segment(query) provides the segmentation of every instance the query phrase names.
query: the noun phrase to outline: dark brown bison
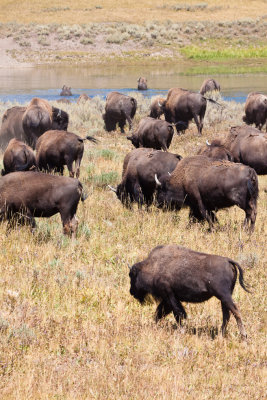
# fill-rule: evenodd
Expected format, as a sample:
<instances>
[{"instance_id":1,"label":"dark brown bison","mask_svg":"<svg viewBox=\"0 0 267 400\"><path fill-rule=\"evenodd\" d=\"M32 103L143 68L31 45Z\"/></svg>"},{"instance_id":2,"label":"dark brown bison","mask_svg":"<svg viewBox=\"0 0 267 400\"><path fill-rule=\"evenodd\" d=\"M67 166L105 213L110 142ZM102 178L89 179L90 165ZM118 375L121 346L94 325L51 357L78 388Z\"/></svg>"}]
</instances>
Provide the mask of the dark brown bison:
<instances>
[{"instance_id":1,"label":"dark brown bison","mask_svg":"<svg viewBox=\"0 0 267 400\"><path fill-rule=\"evenodd\" d=\"M132 97L116 92L112 92L108 94L106 99L105 114L103 114L103 118L105 123L105 128L108 132L112 131L116 129L116 124L118 123L122 133L124 133L124 128L127 119L129 126L130 131L132 128L132 120L135 116L137 105L137 101Z\"/></svg>"},{"instance_id":2,"label":"dark brown bison","mask_svg":"<svg viewBox=\"0 0 267 400\"><path fill-rule=\"evenodd\" d=\"M247 126L239 126L235 127L232 127L226 138L220 140L226 149L230 151L235 162L239 162L254 168L258 175L263 175L267 174L267 134L260 131L255 128Z\"/></svg>"},{"instance_id":3,"label":"dark brown bison","mask_svg":"<svg viewBox=\"0 0 267 400\"><path fill-rule=\"evenodd\" d=\"M72 179L68 177L62 177L35 172L28 171L26 172L15 172L0 178L0 220L7 219L12 224L15 222L22 224L27 224L34 228L35 226L35 217L50 217L55 214L60 213L64 234L75 234L78 226L78 222L75 216L78 204L80 199L84 200L81 183L76 179Z\"/></svg>"},{"instance_id":4,"label":"dark brown bison","mask_svg":"<svg viewBox=\"0 0 267 400\"><path fill-rule=\"evenodd\" d=\"M91 100L89 96L86 94L81 94L77 100L78 105L80 103L85 103L86 101Z\"/></svg>"},{"instance_id":5,"label":"dark brown bison","mask_svg":"<svg viewBox=\"0 0 267 400\"><path fill-rule=\"evenodd\" d=\"M198 150L197 155L202 155L212 159L213 160L223 160L234 161L233 157L229 151L221 144L220 140L215 139L210 144L207 140L205 145Z\"/></svg>"},{"instance_id":6,"label":"dark brown bison","mask_svg":"<svg viewBox=\"0 0 267 400\"><path fill-rule=\"evenodd\" d=\"M173 88L169 90L168 95L166 100L162 105L165 117L165 120L176 125L177 132L184 131L188 126L189 121L194 120L197 126L198 130L198 134L201 135L203 127L203 120L206 112L207 100L217 104L217 102L211 99L206 99L202 94L179 88Z\"/></svg>"},{"instance_id":7,"label":"dark brown bison","mask_svg":"<svg viewBox=\"0 0 267 400\"><path fill-rule=\"evenodd\" d=\"M215 79L211 78L212 79L206 79L202 84L202 85L200 89L200 94L204 95L206 92L219 91L221 90L220 85Z\"/></svg>"},{"instance_id":8,"label":"dark brown bison","mask_svg":"<svg viewBox=\"0 0 267 400\"><path fill-rule=\"evenodd\" d=\"M173 171L179 161L182 157L176 154L169 153L145 148L140 148L132 151L126 155L123 165L122 180L116 189L109 187L116 192L117 196L126 207L131 207L133 202L137 202L140 207L144 204L150 206L153 200L153 196L156 188L155 175L156 174L160 177Z\"/></svg>"},{"instance_id":9,"label":"dark brown bison","mask_svg":"<svg viewBox=\"0 0 267 400\"><path fill-rule=\"evenodd\" d=\"M0 147L4 150L9 143L10 139L15 138L22 141L35 148L38 137L42 135L46 131L50 129L66 130L67 128L69 119L68 114L64 111L55 107L51 107L47 101L45 100L33 98L28 107L13 107L5 112L2 118L2 124L0 132Z\"/></svg>"},{"instance_id":10,"label":"dark brown bison","mask_svg":"<svg viewBox=\"0 0 267 400\"><path fill-rule=\"evenodd\" d=\"M164 112L163 113L163 108L162 106L165 101L165 99L163 98L156 98L151 104L150 108L150 112L149 116L153 118L159 119L160 117Z\"/></svg>"},{"instance_id":11,"label":"dark brown bison","mask_svg":"<svg viewBox=\"0 0 267 400\"><path fill-rule=\"evenodd\" d=\"M191 211L190 215L199 221L204 220L208 220L211 229L214 223L217 219L215 213L217 210L235 205L244 210L246 215L244 225L250 224L250 231L254 231L257 211L258 185L258 179L255 170L242 164L238 164L227 161L215 161L203 156L191 156L183 159L176 167L170 176L166 175L159 180L156 175L157 189L156 197L158 207L166 207L171 209L180 210L183 205L189 206Z\"/></svg>"},{"instance_id":12,"label":"dark brown bison","mask_svg":"<svg viewBox=\"0 0 267 400\"><path fill-rule=\"evenodd\" d=\"M147 90L147 79L143 77L140 77L137 82L138 82L138 90Z\"/></svg>"},{"instance_id":13,"label":"dark brown bison","mask_svg":"<svg viewBox=\"0 0 267 400\"><path fill-rule=\"evenodd\" d=\"M5 151L3 158L4 169L1 171L2 176L7 174L11 172L20 171L25 171L33 169L37 166L36 159L33 150L29 146L22 142L16 139L11 139Z\"/></svg>"},{"instance_id":14,"label":"dark brown bison","mask_svg":"<svg viewBox=\"0 0 267 400\"><path fill-rule=\"evenodd\" d=\"M80 166L84 150L84 140L88 139L91 141L96 142L95 138L88 136L84 139L73 133L66 131L51 130L46 132L38 139L36 147L37 155L37 165L40 170L46 170L50 172L54 170L63 174L64 166L66 164L69 171L69 176L73 178L76 172L76 177L79 178L80 172ZM73 162L75 162L75 171L73 168Z\"/></svg>"},{"instance_id":15,"label":"dark brown bison","mask_svg":"<svg viewBox=\"0 0 267 400\"><path fill-rule=\"evenodd\" d=\"M169 123L163 120L160 120L149 117L145 117L140 121L136 130L130 138L128 135L127 139L131 141L136 148L140 147L144 147L167 151L171 143L174 132L173 126Z\"/></svg>"},{"instance_id":16,"label":"dark brown bison","mask_svg":"<svg viewBox=\"0 0 267 400\"><path fill-rule=\"evenodd\" d=\"M220 256L197 252L190 249L175 245L165 245L154 248L145 260L135 264L130 269L130 293L142 304L149 293L156 299L160 301L156 311L155 317L156 323L163 317L172 312L178 324L181 324L181 320L187 317L186 312L181 302L199 303L208 300L215 295L221 302L223 317L223 321L221 329L224 336L227 325L230 318L230 312L234 315L241 335L242 339L246 339L246 333L242 321L240 312L237 306L233 301L232 296L236 281L238 272L239 272L239 283L243 289L249 292L244 281L242 268L238 263L229 258Z\"/></svg>"},{"instance_id":17,"label":"dark brown bison","mask_svg":"<svg viewBox=\"0 0 267 400\"><path fill-rule=\"evenodd\" d=\"M60 93L60 96L72 96L71 87L68 87L65 85L64 84Z\"/></svg>"},{"instance_id":18,"label":"dark brown bison","mask_svg":"<svg viewBox=\"0 0 267 400\"><path fill-rule=\"evenodd\" d=\"M256 127L260 130L261 130L265 123L266 125L266 133L267 131L267 96L263 94L255 92L248 94L248 96L245 105L245 116L243 116L243 120L246 124L251 125L254 123Z\"/></svg>"}]
</instances>

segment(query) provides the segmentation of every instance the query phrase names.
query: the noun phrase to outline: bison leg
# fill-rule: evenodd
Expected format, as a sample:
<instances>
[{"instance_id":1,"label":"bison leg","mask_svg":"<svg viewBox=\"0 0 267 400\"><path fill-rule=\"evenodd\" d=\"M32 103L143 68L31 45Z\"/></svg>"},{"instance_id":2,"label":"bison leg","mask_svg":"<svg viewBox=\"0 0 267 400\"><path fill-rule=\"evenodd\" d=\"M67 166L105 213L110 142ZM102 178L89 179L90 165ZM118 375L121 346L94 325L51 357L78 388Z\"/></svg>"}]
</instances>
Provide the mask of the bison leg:
<instances>
[{"instance_id":1,"label":"bison leg","mask_svg":"<svg viewBox=\"0 0 267 400\"><path fill-rule=\"evenodd\" d=\"M69 171L69 176L72 178L74 178L73 161L72 159L67 159L66 161L67 167Z\"/></svg>"},{"instance_id":2,"label":"bison leg","mask_svg":"<svg viewBox=\"0 0 267 400\"><path fill-rule=\"evenodd\" d=\"M223 321L221 329L223 337L224 335L225 337L226 330L230 317L230 312L228 307L224 305L225 304L221 302L221 304L223 315Z\"/></svg>"},{"instance_id":3,"label":"bison leg","mask_svg":"<svg viewBox=\"0 0 267 400\"><path fill-rule=\"evenodd\" d=\"M172 310L172 309L171 305L163 301L158 305L158 306L156 310L155 317L155 321L156 323L162 318L168 315Z\"/></svg>"},{"instance_id":4,"label":"bison leg","mask_svg":"<svg viewBox=\"0 0 267 400\"><path fill-rule=\"evenodd\" d=\"M197 114L193 113L193 117L198 129L198 135L201 135L202 134L202 130L203 124L199 122L201 121L198 120L198 118Z\"/></svg>"},{"instance_id":5,"label":"bison leg","mask_svg":"<svg viewBox=\"0 0 267 400\"><path fill-rule=\"evenodd\" d=\"M178 324L181 325L181 320L187 318L187 315L185 310L180 301L176 299L174 295L172 294L171 293L169 297L170 305L171 305L174 316Z\"/></svg>"},{"instance_id":6,"label":"bison leg","mask_svg":"<svg viewBox=\"0 0 267 400\"><path fill-rule=\"evenodd\" d=\"M78 179L80 175L80 168L81 162L81 158L80 158L76 160L75 163L76 178Z\"/></svg>"},{"instance_id":7,"label":"bison leg","mask_svg":"<svg viewBox=\"0 0 267 400\"><path fill-rule=\"evenodd\" d=\"M228 315L226 310L231 311L235 318L241 335L242 339L246 339L247 335L242 321L240 312L238 308L234 303L231 297L230 298L221 300L222 304L223 316L223 320L222 331L224 332L225 329L228 321L227 318Z\"/></svg>"},{"instance_id":8,"label":"bison leg","mask_svg":"<svg viewBox=\"0 0 267 400\"><path fill-rule=\"evenodd\" d=\"M121 133L125 133L124 127L126 123L126 120L124 119L120 121L119 120L119 125L121 132Z\"/></svg>"}]
</instances>

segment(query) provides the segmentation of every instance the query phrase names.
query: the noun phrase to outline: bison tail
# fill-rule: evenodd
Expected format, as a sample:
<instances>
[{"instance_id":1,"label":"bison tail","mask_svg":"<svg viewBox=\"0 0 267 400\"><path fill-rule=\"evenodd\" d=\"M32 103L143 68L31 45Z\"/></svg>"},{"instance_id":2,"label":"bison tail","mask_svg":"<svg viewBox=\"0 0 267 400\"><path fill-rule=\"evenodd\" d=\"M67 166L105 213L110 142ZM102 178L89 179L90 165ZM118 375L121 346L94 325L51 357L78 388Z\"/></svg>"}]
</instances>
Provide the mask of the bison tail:
<instances>
[{"instance_id":1,"label":"bison tail","mask_svg":"<svg viewBox=\"0 0 267 400\"><path fill-rule=\"evenodd\" d=\"M100 141L98 140L92 136L88 136L90 135L86 136L85 140L86 138L87 140L91 141L96 144L97 143Z\"/></svg>"},{"instance_id":2,"label":"bison tail","mask_svg":"<svg viewBox=\"0 0 267 400\"><path fill-rule=\"evenodd\" d=\"M259 194L258 183L258 178L256 172L251 167L251 173L248 181L247 182L247 186L250 197L253 198L257 199Z\"/></svg>"},{"instance_id":3,"label":"bison tail","mask_svg":"<svg viewBox=\"0 0 267 400\"><path fill-rule=\"evenodd\" d=\"M80 198L83 203L87 198L88 196L88 194L83 188L83 186L79 180L78 185L78 190L80 194L81 197Z\"/></svg>"},{"instance_id":4,"label":"bison tail","mask_svg":"<svg viewBox=\"0 0 267 400\"><path fill-rule=\"evenodd\" d=\"M244 275L242 267L236 262L230 259L229 258L230 265L231 263L236 270L237 271L238 269L239 275L239 282L241 286L246 292L251 293L250 289L249 291L249 286L244 280Z\"/></svg>"},{"instance_id":5,"label":"bison tail","mask_svg":"<svg viewBox=\"0 0 267 400\"><path fill-rule=\"evenodd\" d=\"M203 96L206 100L212 102L212 103L217 105L221 107L223 107L223 105L213 99L205 97L206 96Z\"/></svg>"}]
</instances>

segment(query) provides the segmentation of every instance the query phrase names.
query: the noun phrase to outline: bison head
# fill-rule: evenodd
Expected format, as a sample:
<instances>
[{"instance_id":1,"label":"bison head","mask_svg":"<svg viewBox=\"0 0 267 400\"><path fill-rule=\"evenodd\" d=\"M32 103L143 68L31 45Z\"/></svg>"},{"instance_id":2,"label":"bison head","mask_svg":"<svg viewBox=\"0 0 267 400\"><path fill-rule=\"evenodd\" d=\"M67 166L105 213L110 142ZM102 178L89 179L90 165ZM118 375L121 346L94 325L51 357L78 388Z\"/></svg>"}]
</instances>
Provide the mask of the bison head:
<instances>
[{"instance_id":1,"label":"bison head","mask_svg":"<svg viewBox=\"0 0 267 400\"><path fill-rule=\"evenodd\" d=\"M185 202L186 196L182 185L177 182L174 182L173 176L169 175L162 176L160 181L158 180L157 175L155 175L156 187L156 203L157 207L165 209L177 210L177 211L181 209Z\"/></svg>"},{"instance_id":2,"label":"bison head","mask_svg":"<svg viewBox=\"0 0 267 400\"><path fill-rule=\"evenodd\" d=\"M143 303L147 294L146 290L145 289L143 284L142 286L142 280L140 274L140 269L142 265L142 263L138 263L133 265L130 269L129 275L130 279L130 294L141 303Z\"/></svg>"},{"instance_id":3,"label":"bison head","mask_svg":"<svg viewBox=\"0 0 267 400\"><path fill-rule=\"evenodd\" d=\"M131 141L135 148L139 148L140 146L139 142L138 137L137 137L133 135L134 136L127 136L127 139Z\"/></svg>"},{"instance_id":4,"label":"bison head","mask_svg":"<svg viewBox=\"0 0 267 400\"><path fill-rule=\"evenodd\" d=\"M68 113L62 110L55 107L53 107L52 110L52 130L67 130L68 127L69 117Z\"/></svg>"}]
</instances>

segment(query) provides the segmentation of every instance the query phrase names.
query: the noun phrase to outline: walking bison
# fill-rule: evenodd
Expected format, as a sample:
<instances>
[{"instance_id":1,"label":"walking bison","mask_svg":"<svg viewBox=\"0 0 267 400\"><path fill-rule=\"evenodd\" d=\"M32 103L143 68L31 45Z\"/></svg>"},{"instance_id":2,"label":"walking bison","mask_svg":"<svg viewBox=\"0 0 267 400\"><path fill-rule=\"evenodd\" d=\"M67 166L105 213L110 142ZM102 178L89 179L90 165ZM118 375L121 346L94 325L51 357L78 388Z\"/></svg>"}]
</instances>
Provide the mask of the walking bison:
<instances>
[{"instance_id":1,"label":"walking bison","mask_svg":"<svg viewBox=\"0 0 267 400\"><path fill-rule=\"evenodd\" d=\"M220 84L214 79L212 78L211 78L204 80L204 81L201 86L200 90L200 94L204 95L205 93L209 92L216 91L220 92L221 88L220 89Z\"/></svg>"},{"instance_id":2,"label":"walking bison","mask_svg":"<svg viewBox=\"0 0 267 400\"><path fill-rule=\"evenodd\" d=\"M124 133L124 127L127 121L129 125L129 129L132 130L132 120L135 116L137 105L137 101L132 97L116 92L112 92L108 94L106 99L105 114L104 112L103 117L105 124L105 128L108 132L112 131L116 129L116 124L118 123L122 133Z\"/></svg>"},{"instance_id":3,"label":"walking bison","mask_svg":"<svg viewBox=\"0 0 267 400\"><path fill-rule=\"evenodd\" d=\"M261 130L265 123L266 125L266 133L267 131L267 96L261 93L254 92L248 94L247 99L245 105L245 116L243 116L243 120L246 124L250 125L255 124L256 128L260 129Z\"/></svg>"}]
</instances>

